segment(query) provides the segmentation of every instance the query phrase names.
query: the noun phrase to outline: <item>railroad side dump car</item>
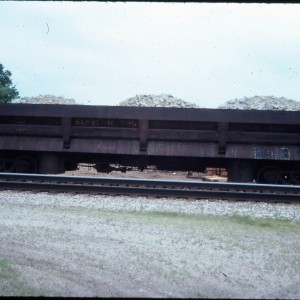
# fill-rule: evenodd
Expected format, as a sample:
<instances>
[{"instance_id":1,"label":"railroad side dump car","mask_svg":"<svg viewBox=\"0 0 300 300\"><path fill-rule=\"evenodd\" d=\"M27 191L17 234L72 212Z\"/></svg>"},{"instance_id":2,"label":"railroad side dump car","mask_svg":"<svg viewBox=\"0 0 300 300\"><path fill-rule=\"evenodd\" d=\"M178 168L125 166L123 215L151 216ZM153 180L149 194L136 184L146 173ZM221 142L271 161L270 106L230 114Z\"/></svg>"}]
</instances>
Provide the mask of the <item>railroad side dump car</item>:
<instances>
[{"instance_id":1,"label":"railroad side dump car","mask_svg":"<svg viewBox=\"0 0 300 300\"><path fill-rule=\"evenodd\" d=\"M229 181L238 182L251 182L300 184L300 112L290 111L270 111L182 108L70 105L36 104L1 104L0 109L0 172L26 172L50 174L57 174L76 167L77 163L94 163L99 171L107 169L112 163L128 167L135 166L141 169L154 164L158 169L171 170L202 171L208 167L227 168Z\"/></svg>"}]
</instances>

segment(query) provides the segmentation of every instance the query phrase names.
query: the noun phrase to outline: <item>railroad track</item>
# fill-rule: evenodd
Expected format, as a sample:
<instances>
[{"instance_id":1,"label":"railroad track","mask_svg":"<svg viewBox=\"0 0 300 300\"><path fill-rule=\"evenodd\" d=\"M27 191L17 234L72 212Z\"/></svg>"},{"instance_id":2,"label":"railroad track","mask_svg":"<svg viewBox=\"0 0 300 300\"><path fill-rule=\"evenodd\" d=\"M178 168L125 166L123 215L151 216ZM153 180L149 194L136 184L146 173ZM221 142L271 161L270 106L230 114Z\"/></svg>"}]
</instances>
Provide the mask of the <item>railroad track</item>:
<instances>
[{"instance_id":1,"label":"railroad track","mask_svg":"<svg viewBox=\"0 0 300 300\"><path fill-rule=\"evenodd\" d=\"M238 200L262 201L300 203L300 186L275 185L253 184L244 184L230 183L185 181L136 179L114 178L87 177L75 176L40 175L34 174L0 173L0 190L20 190L48 192L88 193L106 194L129 195L157 196L166 197L178 197L200 199L215 199Z\"/></svg>"}]
</instances>

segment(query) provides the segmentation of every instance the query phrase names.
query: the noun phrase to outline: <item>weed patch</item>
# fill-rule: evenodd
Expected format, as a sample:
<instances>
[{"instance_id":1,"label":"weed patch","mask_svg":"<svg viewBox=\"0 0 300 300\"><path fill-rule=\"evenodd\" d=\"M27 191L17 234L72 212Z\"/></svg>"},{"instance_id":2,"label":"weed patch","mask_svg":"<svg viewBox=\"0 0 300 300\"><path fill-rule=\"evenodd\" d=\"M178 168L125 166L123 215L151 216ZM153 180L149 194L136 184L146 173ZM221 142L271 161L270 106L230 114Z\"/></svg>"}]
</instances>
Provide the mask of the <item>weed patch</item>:
<instances>
[{"instance_id":1,"label":"weed patch","mask_svg":"<svg viewBox=\"0 0 300 300\"><path fill-rule=\"evenodd\" d=\"M295 228L298 227L300 228L300 223L298 222L293 221L284 219L278 219L260 218L256 218L248 216L236 215L234 215L228 218L231 222L247 225L253 226L264 227L274 228L283 227Z\"/></svg>"},{"instance_id":2,"label":"weed patch","mask_svg":"<svg viewBox=\"0 0 300 300\"><path fill-rule=\"evenodd\" d=\"M20 281L19 274L19 273L12 268L9 261L0 258L0 296L41 296L41 294L34 289Z\"/></svg>"},{"instance_id":3,"label":"weed patch","mask_svg":"<svg viewBox=\"0 0 300 300\"><path fill-rule=\"evenodd\" d=\"M7 260L1 259L0 260L0 279L6 279L13 278L15 275L13 270L10 266Z\"/></svg>"}]
</instances>

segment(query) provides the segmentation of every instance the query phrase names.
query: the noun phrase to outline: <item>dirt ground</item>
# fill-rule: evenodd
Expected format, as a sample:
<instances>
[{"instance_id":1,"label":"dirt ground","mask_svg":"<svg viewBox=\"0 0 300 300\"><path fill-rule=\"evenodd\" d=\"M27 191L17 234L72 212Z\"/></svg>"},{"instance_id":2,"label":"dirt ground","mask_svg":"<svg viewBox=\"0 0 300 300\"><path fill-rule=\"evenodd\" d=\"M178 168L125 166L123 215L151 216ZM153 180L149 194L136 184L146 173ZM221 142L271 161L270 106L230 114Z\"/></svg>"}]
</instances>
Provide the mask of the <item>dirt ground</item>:
<instances>
[{"instance_id":1,"label":"dirt ground","mask_svg":"<svg viewBox=\"0 0 300 300\"><path fill-rule=\"evenodd\" d=\"M115 170L109 173L98 173L95 168L91 165L81 164L78 170L72 171L67 171L65 175L84 176L93 176L106 177L129 178L140 178L151 179L174 180L183 180L206 181L217 181L222 182L227 181L227 178L223 176L213 175L212 176L206 172L199 172L177 171L168 171L156 170L155 168L151 167L142 171L135 169L126 172L116 171Z\"/></svg>"}]
</instances>

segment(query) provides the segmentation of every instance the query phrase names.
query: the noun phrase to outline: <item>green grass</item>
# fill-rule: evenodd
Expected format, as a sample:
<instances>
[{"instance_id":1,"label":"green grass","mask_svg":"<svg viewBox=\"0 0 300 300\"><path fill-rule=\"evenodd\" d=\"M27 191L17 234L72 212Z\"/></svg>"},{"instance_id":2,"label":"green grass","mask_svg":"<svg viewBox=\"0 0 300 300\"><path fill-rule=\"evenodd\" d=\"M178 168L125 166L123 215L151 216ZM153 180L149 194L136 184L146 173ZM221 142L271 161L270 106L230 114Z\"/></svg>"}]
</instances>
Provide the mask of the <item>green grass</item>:
<instances>
[{"instance_id":1,"label":"green grass","mask_svg":"<svg viewBox=\"0 0 300 300\"><path fill-rule=\"evenodd\" d=\"M42 295L29 286L25 284L20 280L18 272L12 268L11 264L8 260L2 259L0 257L0 296L38 296Z\"/></svg>"},{"instance_id":2,"label":"green grass","mask_svg":"<svg viewBox=\"0 0 300 300\"><path fill-rule=\"evenodd\" d=\"M2 280L11 278L15 277L15 273L11 267L10 266L8 261L3 259L0 259L0 279Z\"/></svg>"},{"instance_id":3,"label":"green grass","mask_svg":"<svg viewBox=\"0 0 300 300\"><path fill-rule=\"evenodd\" d=\"M8 262L6 260L0 259L0 268L6 267L8 264Z\"/></svg>"},{"instance_id":4,"label":"green grass","mask_svg":"<svg viewBox=\"0 0 300 300\"><path fill-rule=\"evenodd\" d=\"M228 217L229 221L236 223L245 225L263 227L276 228L280 227L281 228L299 228L300 230L300 222L295 221L286 219L282 219L278 218L277 219L269 218L258 218L247 216L236 215L238 214Z\"/></svg>"},{"instance_id":5,"label":"green grass","mask_svg":"<svg viewBox=\"0 0 300 300\"><path fill-rule=\"evenodd\" d=\"M193 224L198 225L209 223L216 223L216 225L224 224L238 224L242 225L263 227L276 228L280 227L285 228L296 228L300 229L300 222L292 220L279 218L274 219L272 218L267 218L246 216L235 214L232 216L222 216L208 215L188 214L184 214L169 212L134 212L130 214L138 215L138 214L146 216L155 219L167 219L172 220L176 222L176 220L186 221L189 225Z\"/></svg>"},{"instance_id":6,"label":"green grass","mask_svg":"<svg viewBox=\"0 0 300 300\"><path fill-rule=\"evenodd\" d=\"M189 214L177 212L148 211L136 209L137 210L128 211L96 210L74 206L76 207L67 208L62 210L70 214L75 214L81 216L85 216L93 218L99 218L107 220L125 219L131 222L144 222L148 224L154 222L169 222L180 227L191 226L199 226L203 225L216 226L236 225L247 226L256 226L260 228L281 228L300 229L300 222L295 220L283 219L282 217L268 218L245 216L237 214L230 216L222 216L198 214Z\"/></svg>"}]
</instances>

